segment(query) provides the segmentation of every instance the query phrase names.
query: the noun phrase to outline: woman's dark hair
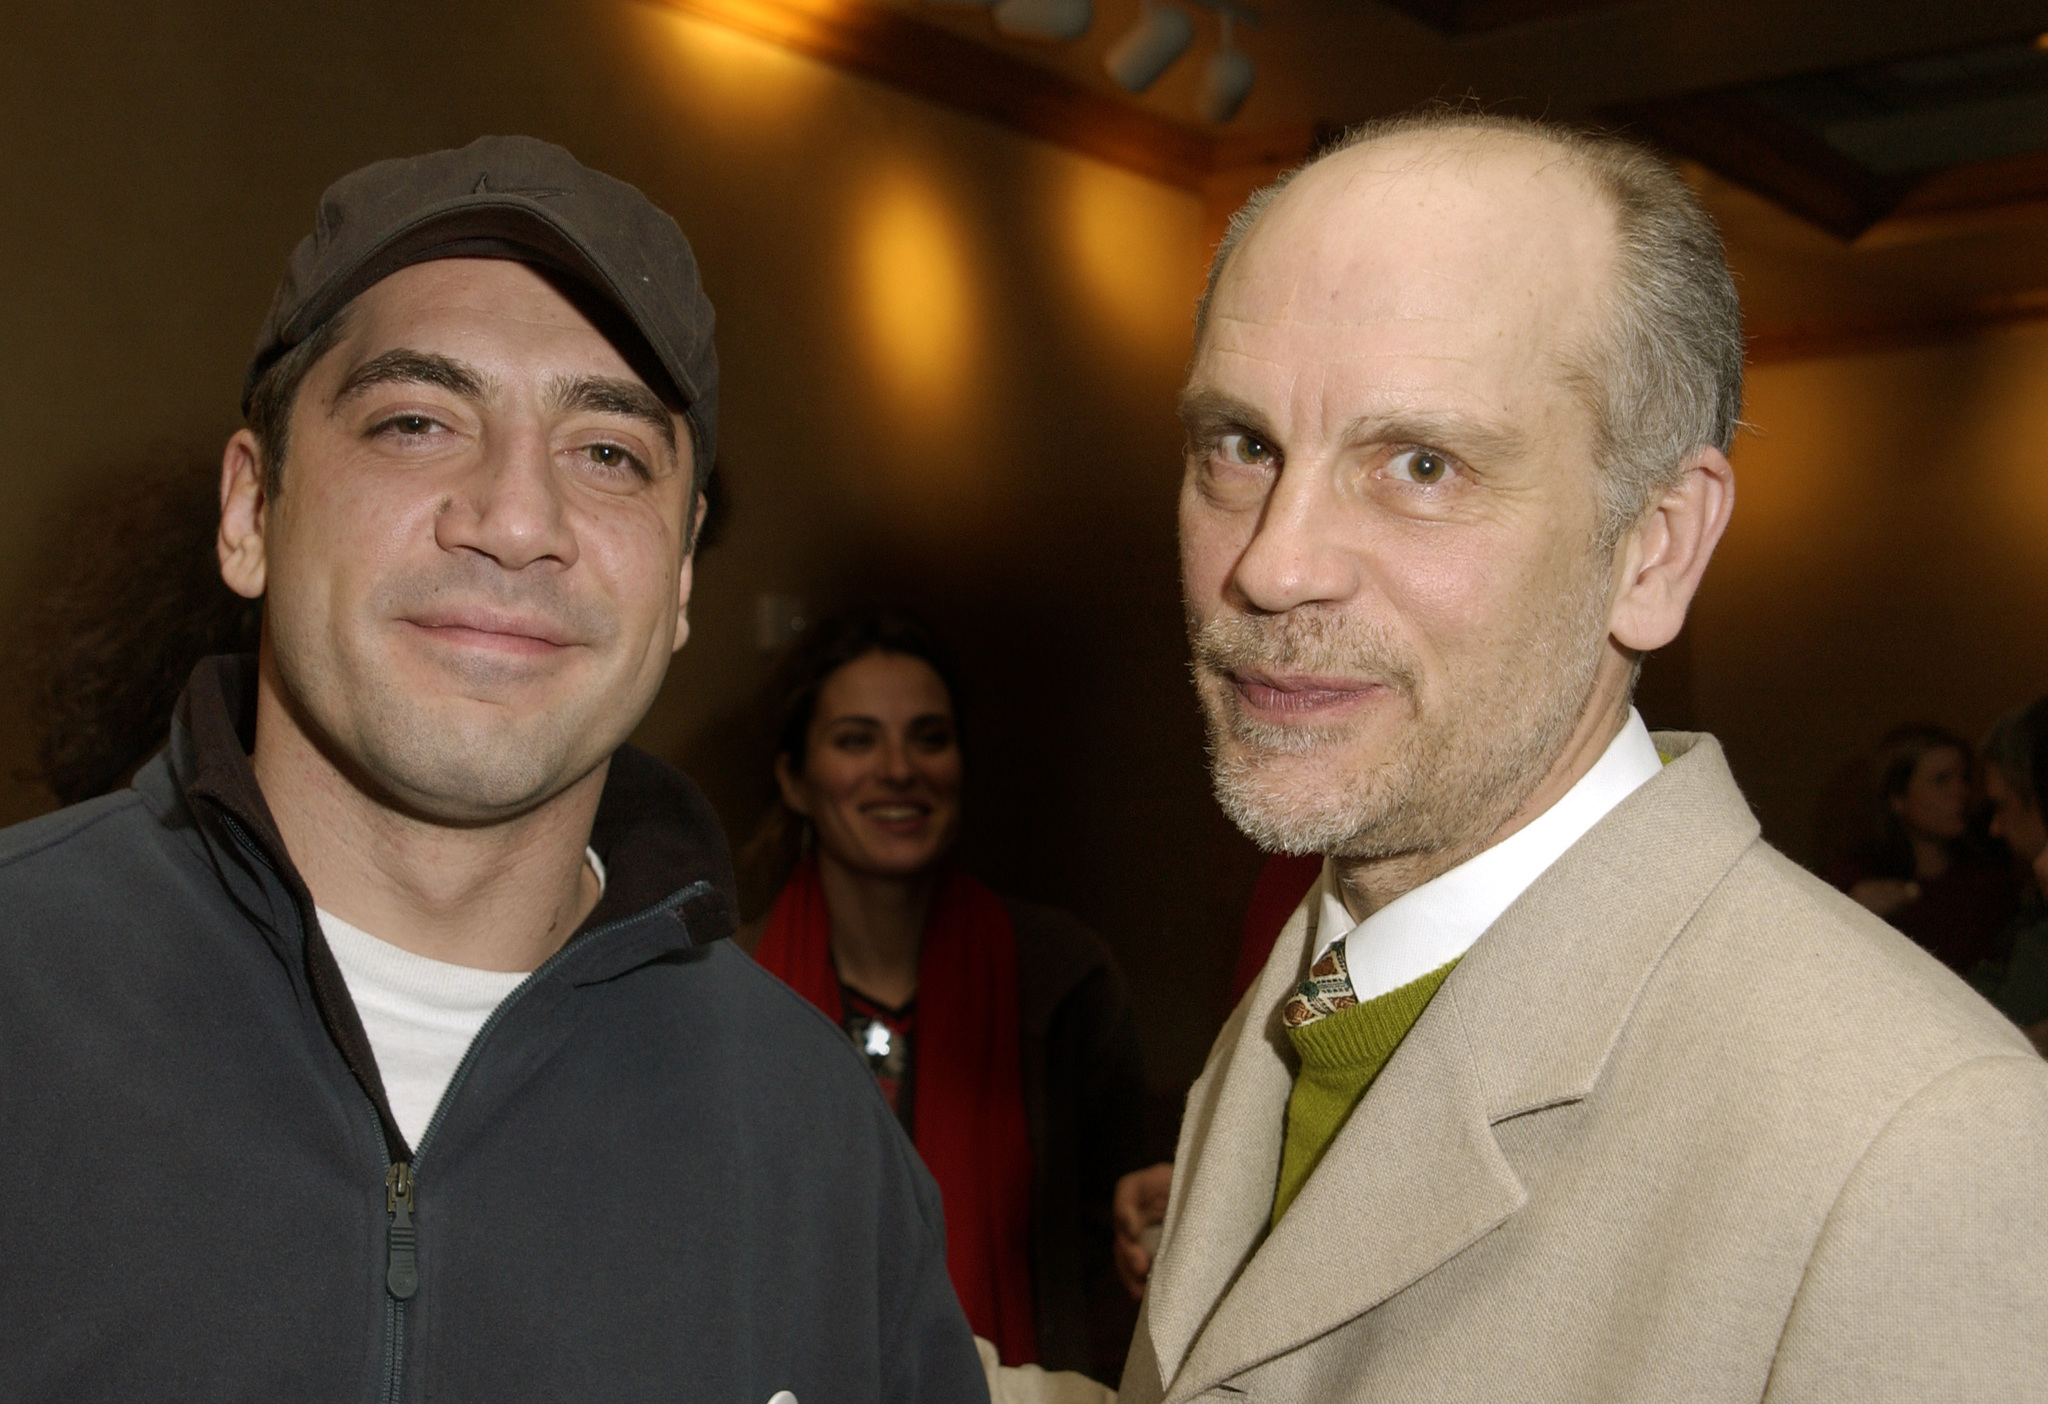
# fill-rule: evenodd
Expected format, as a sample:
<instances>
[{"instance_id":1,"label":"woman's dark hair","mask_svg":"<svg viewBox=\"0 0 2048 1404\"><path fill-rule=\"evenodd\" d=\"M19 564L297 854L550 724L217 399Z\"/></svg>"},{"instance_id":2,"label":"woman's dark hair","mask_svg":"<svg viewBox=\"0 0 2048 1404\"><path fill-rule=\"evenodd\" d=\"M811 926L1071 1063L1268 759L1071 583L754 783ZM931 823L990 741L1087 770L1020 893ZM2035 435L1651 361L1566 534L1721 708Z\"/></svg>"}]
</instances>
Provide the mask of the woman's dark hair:
<instances>
[{"instance_id":1,"label":"woman's dark hair","mask_svg":"<svg viewBox=\"0 0 2048 1404\"><path fill-rule=\"evenodd\" d=\"M168 451L101 481L47 536L41 590L29 601L12 644L25 694L37 765L26 777L40 780L62 804L76 803L117 787L166 741L176 701L197 662L210 654L254 651L260 633L261 605L231 592L221 579L215 543L219 519L217 458Z\"/></svg>"},{"instance_id":2,"label":"woman's dark hair","mask_svg":"<svg viewBox=\"0 0 2048 1404\"><path fill-rule=\"evenodd\" d=\"M1872 766L1875 831L1877 835L1877 851L1872 866L1876 875L1912 878L1916 865L1911 839L1892 803L1907 791L1922 761L1930 754L1950 749L1961 755L1967 768L1973 755L1969 742L1944 728L1930 724L1912 723L1893 728L1879 743Z\"/></svg>"},{"instance_id":3,"label":"woman's dark hair","mask_svg":"<svg viewBox=\"0 0 2048 1404\"><path fill-rule=\"evenodd\" d=\"M809 732L825 682L847 665L875 653L913 657L927 663L940 678L955 709L955 735L960 731L958 670L953 653L927 625L903 609L884 607L848 612L814 624L798 640L777 672L775 693L780 699L773 752L800 775L806 764ZM778 793L767 815L736 857L742 911L750 916L766 910L805 851L807 823L784 804Z\"/></svg>"},{"instance_id":4,"label":"woman's dark hair","mask_svg":"<svg viewBox=\"0 0 2048 1404\"><path fill-rule=\"evenodd\" d=\"M959 689L957 667L950 649L921 620L901 609L883 607L850 612L816 623L800 638L779 673L781 704L775 754L786 758L792 770L801 774L805 763L809 731L824 684L841 668L869 654L880 653L911 657L927 663L939 676L955 709L955 728L958 733Z\"/></svg>"},{"instance_id":5,"label":"woman's dark hair","mask_svg":"<svg viewBox=\"0 0 2048 1404\"><path fill-rule=\"evenodd\" d=\"M1923 724L1909 724L1894 729L1880 742L1877 756L1876 777L1878 798L1889 810L1890 802L1906 793L1921 762L1929 753L1951 749L1961 754L1967 764L1972 754L1971 747L1963 738L1941 727Z\"/></svg>"}]
</instances>

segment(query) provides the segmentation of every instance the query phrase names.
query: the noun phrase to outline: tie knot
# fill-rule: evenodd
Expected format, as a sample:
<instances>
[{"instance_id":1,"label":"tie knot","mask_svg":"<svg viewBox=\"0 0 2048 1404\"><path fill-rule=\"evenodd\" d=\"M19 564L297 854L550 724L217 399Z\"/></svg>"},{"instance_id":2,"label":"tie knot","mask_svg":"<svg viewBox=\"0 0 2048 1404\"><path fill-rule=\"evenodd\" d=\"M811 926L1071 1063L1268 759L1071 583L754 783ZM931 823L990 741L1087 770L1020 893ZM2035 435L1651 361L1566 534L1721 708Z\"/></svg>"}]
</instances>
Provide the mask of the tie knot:
<instances>
[{"instance_id":1,"label":"tie knot","mask_svg":"<svg viewBox=\"0 0 2048 1404\"><path fill-rule=\"evenodd\" d=\"M1283 1023L1289 1029L1299 1028L1327 1017L1338 1010L1359 1003L1346 964L1344 941L1340 940L1331 945L1310 968L1307 979L1299 985L1283 1009Z\"/></svg>"}]
</instances>

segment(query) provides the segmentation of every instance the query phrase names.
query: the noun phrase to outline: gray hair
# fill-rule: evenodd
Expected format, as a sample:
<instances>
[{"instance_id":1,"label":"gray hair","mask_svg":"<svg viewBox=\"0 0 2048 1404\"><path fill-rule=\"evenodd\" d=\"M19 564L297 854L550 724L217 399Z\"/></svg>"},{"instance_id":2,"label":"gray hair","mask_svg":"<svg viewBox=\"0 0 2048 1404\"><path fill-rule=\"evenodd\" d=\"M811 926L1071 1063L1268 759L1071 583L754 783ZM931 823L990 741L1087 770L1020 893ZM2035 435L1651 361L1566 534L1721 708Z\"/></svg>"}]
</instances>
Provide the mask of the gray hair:
<instances>
[{"instance_id":1,"label":"gray hair","mask_svg":"<svg viewBox=\"0 0 2048 1404\"><path fill-rule=\"evenodd\" d=\"M1352 149L1391 138L1454 132L1535 140L1554 149L1608 201L1617 223L1615 275L1603 298L1605 316L1591 346L1578 349L1566 366L1567 379L1585 398L1594 416L1596 461L1603 486L1603 543L1610 548L1677 479L1686 457L1705 445L1727 453L1740 421L1744 352L1740 307L1718 230L1702 205L1671 165L1645 149L1618 137L1469 109L1436 107L1357 126L1305 163L1254 193L1230 221L1216 250L1197 309L1195 341L1200 345L1220 278L1235 250L1290 183L1315 165Z\"/></svg>"}]
</instances>

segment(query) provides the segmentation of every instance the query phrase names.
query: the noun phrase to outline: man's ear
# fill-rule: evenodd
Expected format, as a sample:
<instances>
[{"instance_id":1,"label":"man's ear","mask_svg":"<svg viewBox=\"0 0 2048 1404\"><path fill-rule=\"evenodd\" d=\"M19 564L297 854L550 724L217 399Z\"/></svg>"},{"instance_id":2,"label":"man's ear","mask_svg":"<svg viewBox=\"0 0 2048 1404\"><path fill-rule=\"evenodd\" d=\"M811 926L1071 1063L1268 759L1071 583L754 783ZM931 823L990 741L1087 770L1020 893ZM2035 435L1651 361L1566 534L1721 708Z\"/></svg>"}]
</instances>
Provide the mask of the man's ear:
<instances>
[{"instance_id":1,"label":"man's ear","mask_svg":"<svg viewBox=\"0 0 2048 1404\"><path fill-rule=\"evenodd\" d=\"M268 504L259 446L253 434L245 428L231 437L224 453L220 491L221 508L217 547L223 581L238 594L251 599L263 596L267 583L267 561L265 537Z\"/></svg>"},{"instance_id":2,"label":"man's ear","mask_svg":"<svg viewBox=\"0 0 2048 1404\"><path fill-rule=\"evenodd\" d=\"M708 507L707 497L700 492L697 497L688 537L690 548L684 556L679 573L678 611L672 653L680 650L687 641L689 633L688 607L693 589L696 548Z\"/></svg>"},{"instance_id":3,"label":"man's ear","mask_svg":"<svg viewBox=\"0 0 2048 1404\"><path fill-rule=\"evenodd\" d=\"M1676 638L1709 561L1730 520L1734 499L1734 474L1726 456L1716 449L1702 446L1689 458L1679 479L1622 540L1618 552L1618 592L1610 614L1610 633L1620 646L1642 654L1664 646Z\"/></svg>"},{"instance_id":4,"label":"man's ear","mask_svg":"<svg viewBox=\"0 0 2048 1404\"><path fill-rule=\"evenodd\" d=\"M808 801L798 780L790 769L787 756L779 754L774 758L773 769L783 803L792 811L808 819L809 815Z\"/></svg>"}]
</instances>

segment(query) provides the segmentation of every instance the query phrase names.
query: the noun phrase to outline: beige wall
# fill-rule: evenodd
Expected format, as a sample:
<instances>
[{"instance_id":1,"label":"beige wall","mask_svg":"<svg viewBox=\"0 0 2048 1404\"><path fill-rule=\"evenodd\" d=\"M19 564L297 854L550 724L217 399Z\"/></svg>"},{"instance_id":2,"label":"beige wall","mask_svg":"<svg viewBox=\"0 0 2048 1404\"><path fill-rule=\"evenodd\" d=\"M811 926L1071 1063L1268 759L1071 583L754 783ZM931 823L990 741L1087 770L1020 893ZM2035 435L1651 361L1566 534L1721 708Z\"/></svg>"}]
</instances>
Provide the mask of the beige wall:
<instances>
[{"instance_id":1,"label":"beige wall","mask_svg":"<svg viewBox=\"0 0 2048 1404\"><path fill-rule=\"evenodd\" d=\"M1749 376L1748 431L1737 444L1737 512L1689 623L1693 703L1698 724L1720 735L1769 836L1801 857L1811 852L1815 803L1831 775L1896 723L1924 718L1977 738L2000 714L2048 690L2048 328L2037 327L1943 345L1758 367Z\"/></svg>"},{"instance_id":2,"label":"beige wall","mask_svg":"<svg viewBox=\"0 0 2048 1404\"><path fill-rule=\"evenodd\" d=\"M327 181L361 163L511 129L548 137L644 189L691 234L718 310L725 372L723 444L735 508L727 538L701 565L694 634L639 739L697 773L734 826L750 825L768 792L751 720L766 665L753 640L756 594L797 595L818 609L889 597L927 611L963 648L970 691L970 860L999 887L1073 907L1106 933L1130 963L1169 951L1144 1028L1156 1077L1183 1081L1203 1056L1240 902L1257 859L1207 799L1191 695L1183 677L1171 526L1179 440L1172 414L1201 260L1196 199L711 27L656 4L515 0L511 3L30 7L0 55L0 404L0 608L13 612L52 504L159 441L216 446L234 424L240 368L278 272ZM0 812L19 817L48 800L20 783L0 794ZM6 771L22 760L19 724L5 725Z\"/></svg>"}]
</instances>

